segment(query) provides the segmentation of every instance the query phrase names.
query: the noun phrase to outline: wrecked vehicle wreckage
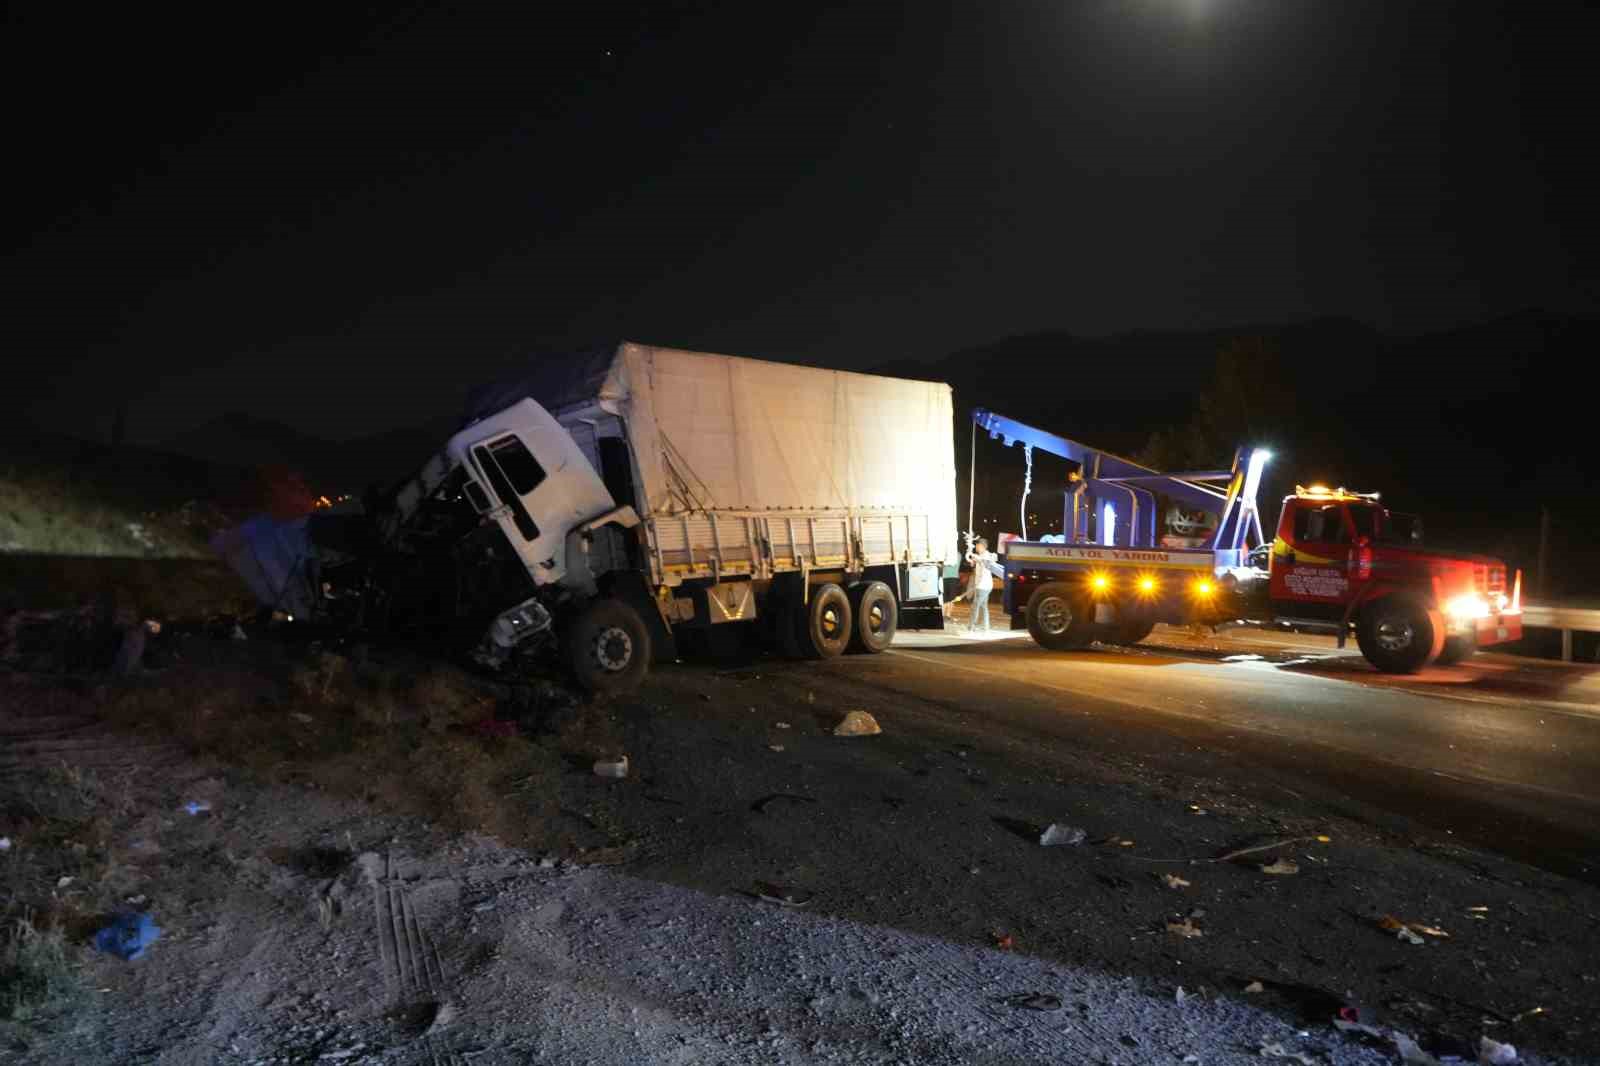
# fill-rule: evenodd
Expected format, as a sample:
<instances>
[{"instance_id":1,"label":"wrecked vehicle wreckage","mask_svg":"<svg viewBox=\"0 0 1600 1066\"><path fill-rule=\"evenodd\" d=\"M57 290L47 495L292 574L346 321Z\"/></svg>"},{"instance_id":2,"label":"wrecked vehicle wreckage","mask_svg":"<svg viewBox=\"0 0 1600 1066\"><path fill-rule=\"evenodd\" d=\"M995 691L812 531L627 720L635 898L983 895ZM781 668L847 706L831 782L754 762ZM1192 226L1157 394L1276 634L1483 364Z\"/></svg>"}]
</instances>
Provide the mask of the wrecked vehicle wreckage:
<instances>
[{"instance_id":1,"label":"wrecked vehicle wreckage","mask_svg":"<svg viewBox=\"0 0 1600 1066\"><path fill-rule=\"evenodd\" d=\"M874 654L889 646L903 616L940 627L944 570L957 556L950 386L626 343L538 363L524 375L477 392L459 431L419 470L386 492L287 522L257 516L212 541L267 609L335 631L421 641L465 655L484 668L504 672L557 651L583 688L601 693L626 691L642 681L650 662L674 659L678 632L732 624L758 628L775 647L792 657L829 658L850 649Z\"/></svg>"}]
</instances>

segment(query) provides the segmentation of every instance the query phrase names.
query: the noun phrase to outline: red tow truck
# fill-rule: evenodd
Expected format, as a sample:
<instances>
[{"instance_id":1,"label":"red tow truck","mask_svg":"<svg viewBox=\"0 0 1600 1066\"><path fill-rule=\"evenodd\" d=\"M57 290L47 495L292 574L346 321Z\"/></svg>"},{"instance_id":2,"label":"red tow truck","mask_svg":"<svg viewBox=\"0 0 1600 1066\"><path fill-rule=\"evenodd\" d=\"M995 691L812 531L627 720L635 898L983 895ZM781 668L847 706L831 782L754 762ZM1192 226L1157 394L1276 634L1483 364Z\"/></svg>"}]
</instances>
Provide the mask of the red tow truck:
<instances>
[{"instance_id":1,"label":"red tow truck","mask_svg":"<svg viewBox=\"0 0 1600 1066\"><path fill-rule=\"evenodd\" d=\"M1255 496L1270 453L1258 448L1240 448L1230 469L1163 473L979 408L972 417L992 437L1023 448L1031 486L1032 452L1035 447L1073 462L1061 535L1034 541L1008 538L1003 546L1005 606L1017 625L1026 625L1037 644L1050 649L1080 648L1092 642L1137 643L1159 623L1292 628L1332 633L1342 647L1353 632L1367 661L1384 672L1413 673L1430 663L1455 663L1478 648L1521 638L1520 571L1508 586L1506 565L1498 559L1422 547L1420 521L1385 508L1378 496L1312 485L1284 498L1273 540L1264 538ZM1181 534L1205 530L1203 539L1163 533L1163 515L1182 515Z\"/></svg>"}]
</instances>

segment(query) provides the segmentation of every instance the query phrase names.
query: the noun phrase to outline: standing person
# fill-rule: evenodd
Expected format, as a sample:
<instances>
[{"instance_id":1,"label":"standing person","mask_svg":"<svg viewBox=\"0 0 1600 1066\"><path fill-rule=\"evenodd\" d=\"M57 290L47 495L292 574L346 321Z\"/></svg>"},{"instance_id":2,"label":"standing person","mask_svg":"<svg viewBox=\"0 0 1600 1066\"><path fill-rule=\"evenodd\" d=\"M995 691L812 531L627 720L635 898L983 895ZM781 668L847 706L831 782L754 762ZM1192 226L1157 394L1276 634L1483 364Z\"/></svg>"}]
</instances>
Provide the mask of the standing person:
<instances>
[{"instance_id":1,"label":"standing person","mask_svg":"<svg viewBox=\"0 0 1600 1066\"><path fill-rule=\"evenodd\" d=\"M988 551L987 542L984 538L978 538L974 543L973 550L967 553L966 558L974 567L972 582L973 603L969 624L969 633L975 633L981 617L984 633L990 632L989 601L996 574L1004 574L996 555Z\"/></svg>"}]
</instances>

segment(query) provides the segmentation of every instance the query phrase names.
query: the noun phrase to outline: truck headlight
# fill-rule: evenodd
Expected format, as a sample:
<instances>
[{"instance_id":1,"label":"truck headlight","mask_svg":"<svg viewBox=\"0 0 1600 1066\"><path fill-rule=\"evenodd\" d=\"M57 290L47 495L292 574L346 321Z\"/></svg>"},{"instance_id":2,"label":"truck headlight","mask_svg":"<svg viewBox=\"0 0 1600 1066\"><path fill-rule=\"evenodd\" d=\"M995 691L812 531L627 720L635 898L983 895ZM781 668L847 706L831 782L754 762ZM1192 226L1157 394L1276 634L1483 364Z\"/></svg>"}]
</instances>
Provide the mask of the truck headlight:
<instances>
[{"instance_id":1,"label":"truck headlight","mask_svg":"<svg viewBox=\"0 0 1600 1066\"><path fill-rule=\"evenodd\" d=\"M1468 620L1486 617L1490 612L1488 603L1481 597L1475 594L1466 594L1451 599L1445 605L1445 612L1452 617L1461 620Z\"/></svg>"}]
</instances>

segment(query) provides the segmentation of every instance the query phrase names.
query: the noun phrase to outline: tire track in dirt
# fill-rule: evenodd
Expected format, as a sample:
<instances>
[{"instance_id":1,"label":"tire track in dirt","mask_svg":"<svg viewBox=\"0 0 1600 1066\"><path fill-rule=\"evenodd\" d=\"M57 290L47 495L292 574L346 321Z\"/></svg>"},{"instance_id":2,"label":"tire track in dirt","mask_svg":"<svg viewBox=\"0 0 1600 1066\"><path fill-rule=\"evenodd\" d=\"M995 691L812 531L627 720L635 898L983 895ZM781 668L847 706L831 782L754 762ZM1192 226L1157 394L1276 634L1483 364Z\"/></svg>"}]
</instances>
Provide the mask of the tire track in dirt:
<instances>
[{"instance_id":1,"label":"tire track in dirt","mask_svg":"<svg viewBox=\"0 0 1600 1066\"><path fill-rule=\"evenodd\" d=\"M89 711L67 710L29 705L29 685L7 684L0 692L0 782L8 783L15 777L36 774L42 768L53 766L100 770L115 770L136 767L142 770L163 768L177 764L185 757L179 747L165 742L134 739Z\"/></svg>"},{"instance_id":2,"label":"tire track in dirt","mask_svg":"<svg viewBox=\"0 0 1600 1066\"><path fill-rule=\"evenodd\" d=\"M432 1030L448 1022L453 1012L437 945L422 927L399 865L392 851L386 854L379 873L376 862L366 867L373 888L375 928L380 961L392 1008L401 1015L425 1016L427 1028L417 1040L430 1066L464 1066L463 1058L446 1047Z\"/></svg>"}]
</instances>

